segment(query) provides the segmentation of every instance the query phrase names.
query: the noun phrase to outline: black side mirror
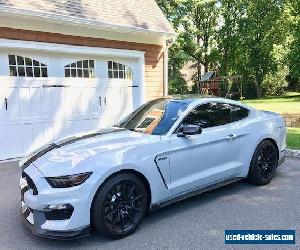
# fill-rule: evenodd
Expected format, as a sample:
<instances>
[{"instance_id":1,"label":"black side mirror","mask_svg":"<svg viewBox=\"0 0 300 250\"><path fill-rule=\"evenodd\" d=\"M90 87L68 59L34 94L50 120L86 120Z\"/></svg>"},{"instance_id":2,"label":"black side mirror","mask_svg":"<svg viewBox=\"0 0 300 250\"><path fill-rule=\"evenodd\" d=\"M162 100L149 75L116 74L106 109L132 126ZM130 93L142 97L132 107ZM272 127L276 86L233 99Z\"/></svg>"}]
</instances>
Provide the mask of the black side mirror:
<instances>
[{"instance_id":1,"label":"black side mirror","mask_svg":"<svg viewBox=\"0 0 300 250\"><path fill-rule=\"evenodd\" d=\"M198 125L185 125L181 127L181 132L180 132L176 135L179 137L184 137L190 135L194 135L203 133L202 132L202 130L200 126Z\"/></svg>"}]
</instances>

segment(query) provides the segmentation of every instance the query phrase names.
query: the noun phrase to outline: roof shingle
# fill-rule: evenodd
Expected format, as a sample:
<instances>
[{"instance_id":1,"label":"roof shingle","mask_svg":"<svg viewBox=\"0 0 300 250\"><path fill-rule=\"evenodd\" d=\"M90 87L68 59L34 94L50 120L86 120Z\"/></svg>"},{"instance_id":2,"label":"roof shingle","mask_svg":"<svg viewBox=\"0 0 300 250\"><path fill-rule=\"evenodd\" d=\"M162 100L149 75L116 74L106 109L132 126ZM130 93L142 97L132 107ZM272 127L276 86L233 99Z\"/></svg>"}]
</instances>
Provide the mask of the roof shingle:
<instances>
[{"instance_id":1,"label":"roof shingle","mask_svg":"<svg viewBox=\"0 0 300 250\"><path fill-rule=\"evenodd\" d=\"M156 32L167 33L174 33L173 29L154 0L123 0L119 1L109 0L0 0L0 9L11 8L19 10L30 11L39 14L46 13L44 14L61 15L68 17L79 18L87 20L95 21L99 23L110 25L115 25L142 29Z\"/></svg>"}]
</instances>

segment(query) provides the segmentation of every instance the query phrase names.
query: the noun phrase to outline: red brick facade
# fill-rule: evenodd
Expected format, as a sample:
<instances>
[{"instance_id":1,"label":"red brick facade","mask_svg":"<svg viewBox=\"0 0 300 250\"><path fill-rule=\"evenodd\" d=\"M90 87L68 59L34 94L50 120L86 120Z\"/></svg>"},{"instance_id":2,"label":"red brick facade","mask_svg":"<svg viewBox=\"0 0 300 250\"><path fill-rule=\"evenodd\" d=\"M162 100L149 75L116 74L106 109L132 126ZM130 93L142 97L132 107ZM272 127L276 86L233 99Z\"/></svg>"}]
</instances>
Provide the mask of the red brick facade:
<instances>
[{"instance_id":1,"label":"red brick facade","mask_svg":"<svg viewBox=\"0 0 300 250\"><path fill-rule=\"evenodd\" d=\"M24 30L0 27L0 38L43 42L84 46L95 47L112 48L132 50L145 51L145 78L146 84L145 88L146 94L146 99L148 100L156 98L163 96L163 47L158 45L153 45L138 43L119 41L109 40L98 38L91 38L52 33Z\"/></svg>"}]
</instances>

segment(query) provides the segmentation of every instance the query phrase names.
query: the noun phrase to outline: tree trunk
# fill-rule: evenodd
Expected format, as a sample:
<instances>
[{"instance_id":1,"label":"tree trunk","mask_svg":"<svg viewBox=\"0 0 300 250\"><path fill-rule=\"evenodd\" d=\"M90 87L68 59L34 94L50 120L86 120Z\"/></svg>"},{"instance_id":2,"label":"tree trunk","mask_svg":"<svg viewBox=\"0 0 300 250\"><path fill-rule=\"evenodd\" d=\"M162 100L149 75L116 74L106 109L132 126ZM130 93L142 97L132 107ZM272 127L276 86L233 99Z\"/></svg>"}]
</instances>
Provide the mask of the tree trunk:
<instances>
[{"instance_id":1,"label":"tree trunk","mask_svg":"<svg viewBox=\"0 0 300 250\"><path fill-rule=\"evenodd\" d=\"M197 63L197 94L200 94L201 88L203 86L200 86L201 82L200 83L201 79L201 63L199 60Z\"/></svg>"},{"instance_id":2,"label":"tree trunk","mask_svg":"<svg viewBox=\"0 0 300 250\"><path fill-rule=\"evenodd\" d=\"M204 68L205 73L208 72L208 63L206 62L205 61Z\"/></svg>"},{"instance_id":3,"label":"tree trunk","mask_svg":"<svg viewBox=\"0 0 300 250\"><path fill-rule=\"evenodd\" d=\"M261 81L260 80L256 78L255 85L256 83L256 93L257 91L256 95L257 93L257 98L260 99L261 99Z\"/></svg>"}]
</instances>

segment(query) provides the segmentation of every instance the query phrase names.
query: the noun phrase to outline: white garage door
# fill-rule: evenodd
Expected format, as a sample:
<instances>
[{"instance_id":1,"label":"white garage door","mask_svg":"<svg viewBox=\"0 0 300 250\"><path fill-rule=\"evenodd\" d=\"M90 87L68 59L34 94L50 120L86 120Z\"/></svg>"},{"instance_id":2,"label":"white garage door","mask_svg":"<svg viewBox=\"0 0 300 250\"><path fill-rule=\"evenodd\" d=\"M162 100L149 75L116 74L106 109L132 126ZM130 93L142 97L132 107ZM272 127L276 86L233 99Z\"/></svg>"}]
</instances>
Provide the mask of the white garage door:
<instances>
[{"instance_id":1,"label":"white garage door","mask_svg":"<svg viewBox=\"0 0 300 250\"><path fill-rule=\"evenodd\" d=\"M0 50L0 139L0 160L22 156L44 144L71 134L109 126L133 110L135 99L139 93L135 85L136 63L134 59L103 57L78 55L72 56L63 54Z\"/></svg>"}]
</instances>

